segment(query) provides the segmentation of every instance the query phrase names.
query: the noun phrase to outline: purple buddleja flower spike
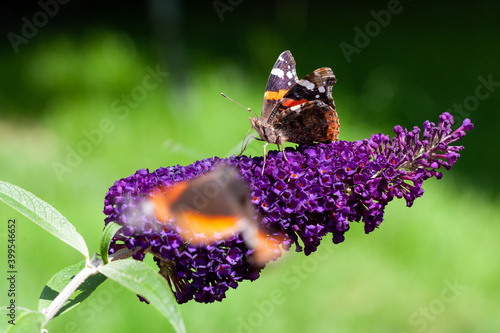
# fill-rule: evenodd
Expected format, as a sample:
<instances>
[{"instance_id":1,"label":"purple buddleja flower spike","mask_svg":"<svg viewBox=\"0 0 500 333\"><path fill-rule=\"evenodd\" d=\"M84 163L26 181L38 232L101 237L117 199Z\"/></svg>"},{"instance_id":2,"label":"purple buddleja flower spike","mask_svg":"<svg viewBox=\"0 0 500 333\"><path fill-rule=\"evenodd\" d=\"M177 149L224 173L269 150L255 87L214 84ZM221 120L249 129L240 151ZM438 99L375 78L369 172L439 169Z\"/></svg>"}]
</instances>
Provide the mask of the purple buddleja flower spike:
<instances>
[{"instance_id":1,"label":"purple buddleja flower spike","mask_svg":"<svg viewBox=\"0 0 500 333\"><path fill-rule=\"evenodd\" d=\"M133 257L141 261L146 252L152 253L160 268L160 273L167 279L179 303L194 299L199 302L222 301L228 288L236 288L240 281L257 279L262 268L252 263L253 249L248 248L241 233L200 248L184 242L174 227L160 223L145 212L144 203L151 191L159 187L167 187L182 181L192 179L213 170L220 163L232 165L249 185L251 201L262 218L262 226L271 234L285 234L284 249L294 244L296 251L302 251L307 255L315 251L324 237L328 235L336 244L344 241L344 233L349 230L351 222L363 222L365 233L371 232L382 223L386 205L395 198L404 198L409 208L415 199L423 195L422 182L431 177L442 178L441 167L448 170L457 160L462 146L451 146L453 142L460 140L474 126L467 118L458 129L452 131L453 117L448 113L443 113L438 124L426 121L423 126L423 133L416 127L410 131L399 126L394 127L395 137L377 133L369 139L351 142L339 141L328 144L299 145L296 149L287 148L285 152L271 151L267 156L265 169L262 173L263 157L235 156L223 159L214 158L198 161L190 165L161 168L153 172L141 170L127 178L115 182L106 196L104 212L107 216L105 223L113 221L124 226L113 241L110 252L114 252L123 247L139 250Z\"/></svg>"}]
</instances>

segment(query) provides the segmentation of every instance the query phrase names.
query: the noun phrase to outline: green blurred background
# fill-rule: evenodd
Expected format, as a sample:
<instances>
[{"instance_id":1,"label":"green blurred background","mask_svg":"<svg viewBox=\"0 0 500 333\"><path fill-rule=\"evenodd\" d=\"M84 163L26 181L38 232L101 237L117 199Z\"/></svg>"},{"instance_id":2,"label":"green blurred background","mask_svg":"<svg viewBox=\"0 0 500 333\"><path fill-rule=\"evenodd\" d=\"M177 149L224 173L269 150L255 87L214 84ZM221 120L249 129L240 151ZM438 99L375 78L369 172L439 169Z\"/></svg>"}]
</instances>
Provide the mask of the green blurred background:
<instances>
[{"instance_id":1,"label":"green blurred background","mask_svg":"<svg viewBox=\"0 0 500 333\"><path fill-rule=\"evenodd\" d=\"M463 112L453 113L460 122L467 113L476 126L460 143L466 147L456 165L440 181L428 180L424 186L426 193L409 210L401 200L390 203L382 226L370 235L364 235L362 225L354 224L341 245L325 240L319 251L308 257L293 252L262 272L261 278L229 292L224 302L206 305L191 302L180 307L189 332L500 332L499 212L498 137L500 94L500 2L488 1L422 2L418 1L346 2L268 1L260 4L241 0L103 2L74 0L56 7L43 1L0 4L2 39L0 51L0 179L27 189L54 206L76 226L92 252L96 251L103 224L103 199L112 183L140 169L191 163L199 159L236 153L249 126L247 112L219 96L223 92L259 114L266 80L279 53L289 48L295 57L300 78L322 65L332 67L338 79L333 92L341 122L341 140L359 140L378 132L391 134L393 126L418 127L427 119L437 122L441 112L462 106ZM136 296L107 281L80 307L52 321L48 327L51 332L172 332L168 323L152 307L138 301ZM8 218L17 218L18 305L36 309L38 296L51 275L81 259L79 254L2 203L0 239L4 245ZM252 142L245 154L261 155L262 143ZM150 70L164 72L157 81L144 81ZM4 305L6 285L1 276L0 293ZM481 79L493 81L488 91ZM70 151L84 151L77 159ZM36 31L24 26L36 22ZM345 48L357 49L346 57ZM358 37L367 28L368 38ZM375 15L386 21L378 24Z\"/></svg>"}]
</instances>

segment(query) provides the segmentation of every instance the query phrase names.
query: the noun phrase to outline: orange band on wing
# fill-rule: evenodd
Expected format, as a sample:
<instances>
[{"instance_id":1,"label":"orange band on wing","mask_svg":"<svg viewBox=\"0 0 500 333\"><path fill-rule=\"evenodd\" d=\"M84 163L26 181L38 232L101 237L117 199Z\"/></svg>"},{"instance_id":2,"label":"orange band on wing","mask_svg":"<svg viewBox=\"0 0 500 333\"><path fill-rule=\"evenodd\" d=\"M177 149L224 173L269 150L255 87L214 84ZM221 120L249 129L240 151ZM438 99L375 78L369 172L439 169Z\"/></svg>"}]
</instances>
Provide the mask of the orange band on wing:
<instances>
[{"instance_id":1,"label":"orange band on wing","mask_svg":"<svg viewBox=\"0 0 500 333\"><path fill-rule=\"evenodd\" d=\"M177 224L181 230L181 236L187 241L191 243L198 244L202 242L213 242L230 236L239 231L239 227L238 222L241 217L235 216L205 215L198 212L185 210L175 216Z\"/></svg>"},{"instance_id":2,"label":"orange band on wing","mask_svg":"<svg viewBox=\"0 0 500 333\"><path fill-rule=\"evenodd\" d=\"M278 92L274 91L266 91L264 95L264 99L269 100L278 100L282 98L288 91L289 90L279 90Z\"/></svg>"},{"instance_id":3,"label":"orange band on wing","mask_svg":"<svg viewBox=\"0 0 500 333\"><path fill-rule=\"evenodd\" d=\"M187 181L183 181L169 188L165 189L158 189L151 195L151 199L153 203L156 217L159 222L166 222L173 219L173 217L170 209L173 202L184 192L188 185Z\"/></svg>"}]
</instances>

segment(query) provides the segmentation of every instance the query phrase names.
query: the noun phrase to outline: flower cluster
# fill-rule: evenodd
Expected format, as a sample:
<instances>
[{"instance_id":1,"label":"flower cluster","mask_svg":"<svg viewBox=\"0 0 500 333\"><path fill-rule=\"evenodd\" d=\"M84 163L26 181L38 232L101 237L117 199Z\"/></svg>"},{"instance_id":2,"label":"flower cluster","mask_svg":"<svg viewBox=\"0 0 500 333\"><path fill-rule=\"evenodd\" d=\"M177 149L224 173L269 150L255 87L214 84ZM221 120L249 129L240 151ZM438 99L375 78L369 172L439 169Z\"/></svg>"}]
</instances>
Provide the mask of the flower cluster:
<instances>
[{"instance_id":1,"label":"flower cluster","mask_svg":"<svg viewBox=\"0 0 500 333\"><path fill-rule=\"evenodd\" d=\"M142 260L147 252L152 253L160 269L160 273L166 278L175 294L178 303L184 303L194 298L198 302L209 302L220 301L225 297L225 293L230 287L235 288L241 280L254 280L259 277L259 273L262 268L252 265L247 259L254 251L246 246L243 238L239 234L205 247L197 247L184 242L179 233L169 225L161 224L149 213L147 207L147 200L151 191L161 186L168 186L184 180L192 179L213 169L219 159L214 158L198 162L186 167L178 166L159 169L152 173L145 170L138 170L134 175L116 182L110 189L105 199L104 213L109 216L105 219L106 224L112 221L123 226L113 240L110 249L111 254L125 246L129 249L139 249L133 256L135 260Z\"/></svg>"},{"instance_id":2,"label":"flower cluster","mask_svg":"<svg viewBox=\"0 0 500 333\"><path fill-rule=\"evenodd\" d=\"M111 221L121 224L123 228L112 243L111 252L124 246L139 249L134 258L141 260L147 251L154 254L161 272L172 286L179 304L194 298L198 302L211 302L223 299L229 287L236 288L240 281L257 279L262 267L256 267L249 258L254 251L246 247L241 234L204 247L197 247L183 242L176 231L159 223L141 208L150 191L159 186L167 186L196 177L214 169L217 164L226 163L236 168L251 189L251 200L261 214L263 227L286 233L285 245L294 244L297 251L303 251L307 256L316 250L324 236L330 233L334 243L342 242L351 222L363 222L366 234L372 231L382 223L385 206L395 198L405 198L408 207L423 194L422 182L431 177L441 178L440 167L449 169L456 161L463 146L450 146L474 127L467 118L455 132L451 128L454 119L449 113L443 113L438 124L426 121L422 135L417 127L409 131L397 125L394 130L396 135L391 139L388 135L377 134L368 139L351 142L340 141L329 144L300 145L295 149L286 148L285 152L272 151L267 155L265 169L262 173L263 157L234 156L226 159L214 158L198 161L188 166L161 168L153 172L140 170L130 177L117 181L110 189L105 200L106 223Z\"/></svg>"}]
</instances>

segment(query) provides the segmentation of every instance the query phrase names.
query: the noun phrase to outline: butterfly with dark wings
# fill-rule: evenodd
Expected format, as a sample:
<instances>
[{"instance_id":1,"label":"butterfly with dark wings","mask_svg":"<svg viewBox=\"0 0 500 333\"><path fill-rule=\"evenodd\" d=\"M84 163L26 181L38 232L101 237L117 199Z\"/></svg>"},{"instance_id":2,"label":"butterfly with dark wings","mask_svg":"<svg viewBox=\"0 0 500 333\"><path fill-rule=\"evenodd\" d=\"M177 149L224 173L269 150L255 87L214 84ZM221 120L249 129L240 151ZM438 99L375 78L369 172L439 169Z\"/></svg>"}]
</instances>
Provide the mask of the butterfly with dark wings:
<instances>
[{"instance_id":1,"label":"butterfly with dark wings","mask_svg":"<svg viewBox=\"0 0 500 333\"><path fill-rule=\"evenodd\" d=\"M287 50L280 54L271 71L265 91L261 116L250 117L251 125L258 132L261 141L266 141L264 148L264 158L263 173L265 167L266 147L269 143L276 144L283 150L284 141L301 144L306 144L315 142L328 143L338 140L340 126L332 94L332 88L336 81L336 77L331 69L326 67L319 68L300 80L297 78L295 61L291 53Z\"/></svg>"}]
</instances>

